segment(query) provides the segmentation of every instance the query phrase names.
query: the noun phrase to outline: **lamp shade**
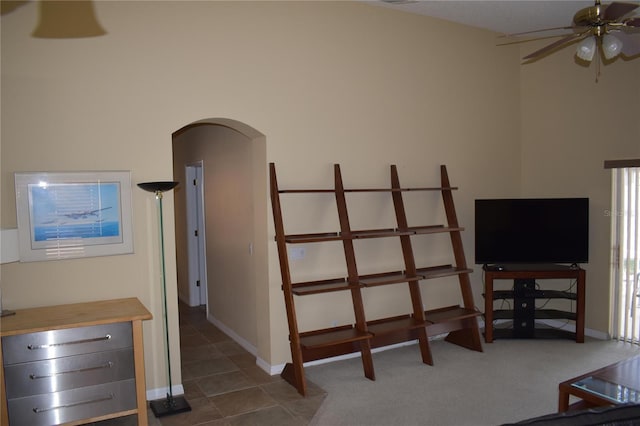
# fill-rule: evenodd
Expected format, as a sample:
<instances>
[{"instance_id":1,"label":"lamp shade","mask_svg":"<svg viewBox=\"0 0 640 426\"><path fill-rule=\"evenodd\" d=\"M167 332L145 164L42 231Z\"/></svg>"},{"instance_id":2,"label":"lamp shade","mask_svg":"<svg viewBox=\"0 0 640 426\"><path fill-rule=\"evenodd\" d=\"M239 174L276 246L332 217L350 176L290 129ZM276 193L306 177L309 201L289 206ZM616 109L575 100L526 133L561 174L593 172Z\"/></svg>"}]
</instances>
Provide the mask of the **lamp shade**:
<instances>
[{"instance_id":1,"label":"lamp shade","mask_svg":"<svg viewBox=\"0 0 640 426\"><path fill-rule=\"evenodd\" d=\"M172 181L157 181L155 182L145 182L137 184L140 188L147 191L156 193L161 192L165 192L170 190L174 188L178 185L178 182Z\"/></svg>"},{"instance_id":2,"label":"lamp shade","mask_svg":"<svg viewBox=\"0 0 640 426\"><path fill-rule=\"evenodd\" d=\"M583 40L579 43L576 51L576 55L581 59L590 62L593 58L595 53L596 47L596 40L595 36L589 36Z\"/></svg>"},{"instance_id":3,"label":"lamp shade","mask_svg":"<svg viewBox=\"0 0 640 426\"><path fill-rule=\"evenodd\" d=\"M613 35L609 34L604 34L602 42L602 47L604 55L606 59L611 59L615 57L620 54L621 50L622 50L623 44L618 38Z\"/></svg>"}]
</instances>

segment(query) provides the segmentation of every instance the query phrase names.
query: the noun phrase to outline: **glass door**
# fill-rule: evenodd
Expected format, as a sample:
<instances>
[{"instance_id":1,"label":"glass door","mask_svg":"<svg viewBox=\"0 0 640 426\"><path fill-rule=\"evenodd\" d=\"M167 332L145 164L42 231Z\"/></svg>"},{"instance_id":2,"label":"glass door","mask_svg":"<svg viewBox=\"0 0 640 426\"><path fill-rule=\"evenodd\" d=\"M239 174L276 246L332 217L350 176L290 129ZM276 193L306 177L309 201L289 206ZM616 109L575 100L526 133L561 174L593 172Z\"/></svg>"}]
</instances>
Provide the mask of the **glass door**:
<instances>
[{"instance_id":1,"label":"glass door","mask_svg":"<svg viewBox=\"0 0 640 426\"><path fill-rule=\"evenodd\" d=\"M613 168L612 236L613 246L612 256L613 322L613 337L619 340L635 343L640 343L640 215L640 167Z\"/></svg>"}]
</instances>

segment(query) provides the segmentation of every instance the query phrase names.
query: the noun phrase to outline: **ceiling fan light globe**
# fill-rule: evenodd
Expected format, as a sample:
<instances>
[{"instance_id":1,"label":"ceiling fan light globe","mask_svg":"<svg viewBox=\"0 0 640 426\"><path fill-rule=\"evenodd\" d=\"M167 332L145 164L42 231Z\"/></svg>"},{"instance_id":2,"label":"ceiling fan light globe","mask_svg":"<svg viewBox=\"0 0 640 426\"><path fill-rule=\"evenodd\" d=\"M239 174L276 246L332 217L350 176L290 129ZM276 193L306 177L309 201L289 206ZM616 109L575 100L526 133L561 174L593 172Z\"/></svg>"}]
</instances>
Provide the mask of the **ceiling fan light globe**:
<instances>
[{"instance_id":1,"label":"ceiling fan light globe","mask_svg":"<svg viewBox=\"0 0 640 426\"><path fill-rule=\"evenodd\" d=\"M585 61L590 62L593 58L595 53L596 47L596 40L594 36L589 36L581 41L578 45L576 52L576 55L581 59Z\"/></svg>"},{"instance_id":2,"label":"ceiling fan light globe","mask_svg":"<svg viewBox=\"0 0 640 426\"><path fill-rule=\"evenodd\" d=\"M611 59L615 57L620 54L621 50L622 50L623 44L618 38L610 34L605 34L603 37L602 44L603 52L606 59Z\"/></svg>"}]
</instances>

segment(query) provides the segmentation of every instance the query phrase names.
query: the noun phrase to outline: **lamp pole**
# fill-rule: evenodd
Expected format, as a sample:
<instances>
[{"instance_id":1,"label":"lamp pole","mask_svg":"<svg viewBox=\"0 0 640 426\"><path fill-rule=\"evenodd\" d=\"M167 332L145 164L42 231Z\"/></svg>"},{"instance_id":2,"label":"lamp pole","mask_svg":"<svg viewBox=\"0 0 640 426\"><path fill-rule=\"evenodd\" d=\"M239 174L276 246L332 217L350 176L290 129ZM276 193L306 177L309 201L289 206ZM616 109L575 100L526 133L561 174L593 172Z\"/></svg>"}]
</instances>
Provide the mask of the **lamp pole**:
<instances>
[{"instance_id":1,"label":"lamp pole","mask_svg":"<svg viewBox=\"0 0 640 426\"><path fill-rule=\"evenodd\" d=\"M138 186L144 190L154 193L157 201L158 211L159 236L160 250L161 274L163 312L164 322L163 324L168 382L168 390L166 398L153 401L150 402L150 406L155 416L160 417L176 414L183 412L190 411L191 407L183 396L174 396L172 390L171 363L169 338L168 315L166 281L165 257L164 252L163 209L162 205L163 193L176 187L179 182L167 181L160 182L151 182L139 183Z\"/></svg>"}]
</instances>

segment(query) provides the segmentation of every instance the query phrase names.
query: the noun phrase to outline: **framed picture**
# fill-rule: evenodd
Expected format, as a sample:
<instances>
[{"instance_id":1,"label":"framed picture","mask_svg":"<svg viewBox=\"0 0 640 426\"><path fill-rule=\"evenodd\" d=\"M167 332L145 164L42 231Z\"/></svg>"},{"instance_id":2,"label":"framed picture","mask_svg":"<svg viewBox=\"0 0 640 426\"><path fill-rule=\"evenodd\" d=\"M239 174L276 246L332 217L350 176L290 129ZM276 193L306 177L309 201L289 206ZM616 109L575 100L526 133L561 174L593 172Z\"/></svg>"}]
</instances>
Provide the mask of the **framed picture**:
<instances>
[{"instance_id":1,"label":"framed picture","mask_svg":"<svg viewBox=\"0 0 640 426\"><path fill-rule=\"evenodd\" d=\"M71 172L53 173L47 172L25 173L15 173L15 184L20 261L25 262L124 254L133 253L131 198L131 177L129 171L108 171L104 172Z\"/></svg>"}]
</instances>

